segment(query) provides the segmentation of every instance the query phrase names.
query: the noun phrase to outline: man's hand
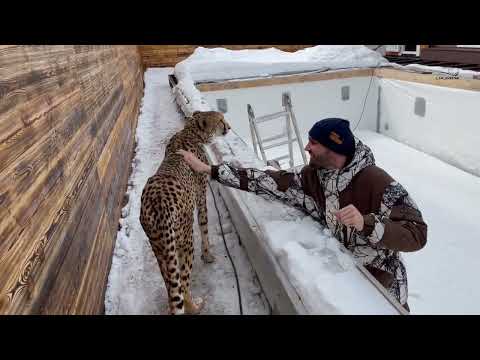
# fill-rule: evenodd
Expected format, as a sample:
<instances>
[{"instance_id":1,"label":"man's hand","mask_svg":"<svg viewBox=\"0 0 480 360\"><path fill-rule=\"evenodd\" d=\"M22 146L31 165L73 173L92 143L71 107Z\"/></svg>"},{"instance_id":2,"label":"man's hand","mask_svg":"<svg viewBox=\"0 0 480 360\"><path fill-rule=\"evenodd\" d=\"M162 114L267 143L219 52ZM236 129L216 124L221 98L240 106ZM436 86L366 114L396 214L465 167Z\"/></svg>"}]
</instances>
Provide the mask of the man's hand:
<instances>
[{"instance_id":1,"label":"man's hand","mask_svg":"<svg viewBox=\"0 0 480 360\"><path fill-rule=\"evenodd\" d=\"M192 153L191 152L181 149L176 152L176 153L183 156L188 165L195 171L197 172L210 174L211 172L211 167L208 165L204 163L199 159Z\"/></svg>"},{"instance_id":2,"label":"man's hand","mask_svg":"<svg viewBox=\"0 0 480 360\"><path fill-rule=\"evenodd\" d=\"M340 222L345 225L349 226L353 226L358 231L362 231L364 226L364 220L363 216L354 205L350 204L336 212L335 215Z\"/></svg>"}]
</instances>

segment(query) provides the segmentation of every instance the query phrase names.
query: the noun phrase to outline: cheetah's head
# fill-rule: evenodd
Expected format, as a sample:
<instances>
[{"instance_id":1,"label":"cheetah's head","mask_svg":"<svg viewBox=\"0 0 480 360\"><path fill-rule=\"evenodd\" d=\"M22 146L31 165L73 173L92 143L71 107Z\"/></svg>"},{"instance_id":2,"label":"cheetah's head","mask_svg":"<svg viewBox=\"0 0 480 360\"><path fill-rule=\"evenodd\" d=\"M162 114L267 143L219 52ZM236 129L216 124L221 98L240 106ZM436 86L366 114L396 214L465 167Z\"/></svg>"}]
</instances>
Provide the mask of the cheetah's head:
<instances>
[{"instance_id":1,"label":"cheetah's head","mask_svg":"<svg viewBox=\"0 0 480 360\"><path fill-rule=\"evenodd\" d=\"M203 112L197 111L193 113L192 118L193 122L196 123L198 129L203 133L205 140L209 140L216 136L221 136L226 135L231 128L221 112L213 111L209 111Z\"/></svg>"}]
</instances>

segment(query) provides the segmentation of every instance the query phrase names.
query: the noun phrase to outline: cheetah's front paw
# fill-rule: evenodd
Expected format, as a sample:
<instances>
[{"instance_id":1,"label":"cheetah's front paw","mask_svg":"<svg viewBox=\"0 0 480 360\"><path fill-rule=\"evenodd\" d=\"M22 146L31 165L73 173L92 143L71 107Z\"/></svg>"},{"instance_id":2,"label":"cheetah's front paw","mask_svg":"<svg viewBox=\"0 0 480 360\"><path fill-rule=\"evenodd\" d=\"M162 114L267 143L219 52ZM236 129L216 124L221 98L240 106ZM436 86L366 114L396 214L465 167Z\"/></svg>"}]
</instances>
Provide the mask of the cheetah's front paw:
<instances>
[{"instance_id":1,"label":"cheetah's front paw","mask_svg":"<svg viewBox=\"0 0 480 360\"><path fill-rule=\"evenodd\" d=\"M185 303L185 313L189 315L198 315L204 307L205 303L204 299L200 297L196 297L198 298L194 298L192 303Z\"/></svg>"}]
</instances>

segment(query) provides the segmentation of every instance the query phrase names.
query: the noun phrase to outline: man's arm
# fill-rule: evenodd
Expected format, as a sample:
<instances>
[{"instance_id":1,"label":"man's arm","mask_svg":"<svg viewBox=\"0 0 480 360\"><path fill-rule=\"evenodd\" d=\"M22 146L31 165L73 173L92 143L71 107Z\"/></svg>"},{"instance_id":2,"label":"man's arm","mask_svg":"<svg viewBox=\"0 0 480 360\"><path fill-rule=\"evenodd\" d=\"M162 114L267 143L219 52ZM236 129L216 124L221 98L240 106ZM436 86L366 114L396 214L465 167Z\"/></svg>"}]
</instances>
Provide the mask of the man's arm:
<instances>
[{"instance_id":1,"label":"man's arm","mask_svg":"<svg viewBox=\"0 0 480 360\"><path fill-rule=\"evenodd\" d=\"M204 163L196 157L193 153L183 150L178 150L177 154L182 155L187 163L194 171L211 175L213 179L226 186L254 193L268 200L279 200L286 204L298 209L311 216L324 225L324 217L320 214L313 198L305 193L301 177L294 173L290 173L285 171L274 171L270 170L262 171L258 169L250 168L238 168L229 163L225 163L218 165L209 165Z\"/></svg>"},{"instance_id":2,"label":"man's arm","mask_svg":"<svg viewBox=\"0 0 480 360\"><path fill-rule=\"evenodd\" d=\"M410 252L418 250L425 246L427 239L427 226L422 217L421 213L404 188L398 182L392 182L384 191L379 213L363 215L364 223L363 229L359 233L365 237L371 244L390 249L395 251Z\"/></svg>"},{"instance_id":3,"label":"man's arm","mask_svg":"<svg viewBox=\"0 0 480 360\"><path fill-rule=\"evenodd\" d=\"M298 209L306 213L323 224L323 217L321 217L313 198L305 193L300 176L296 174L282 170L278 171L268 170L264 171L253 168L239 168L227 163L211 166L211 178L226 186L254 193L268 200L278 200L288 205Z\"/></svg>"}]
</instances>

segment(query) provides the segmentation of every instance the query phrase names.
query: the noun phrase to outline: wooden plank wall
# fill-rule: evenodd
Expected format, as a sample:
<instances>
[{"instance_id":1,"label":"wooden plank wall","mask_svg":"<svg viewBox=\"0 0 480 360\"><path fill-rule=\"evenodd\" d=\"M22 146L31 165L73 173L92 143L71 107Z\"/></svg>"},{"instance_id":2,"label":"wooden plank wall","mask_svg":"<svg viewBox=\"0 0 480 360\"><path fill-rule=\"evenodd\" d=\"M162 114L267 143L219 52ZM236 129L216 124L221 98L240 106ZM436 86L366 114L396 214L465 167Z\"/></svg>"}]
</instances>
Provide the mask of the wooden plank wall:
<instances>
[{"instance_id":1,"label":"wooden plank wall","mask_svg":"<svg viewBox=\"0 0 480 360\"><path fill-rule=\"evenodd\" d=\"M313 45L145 45L139 47L143 63L145 67L172 67L192 54L196 47L200 46L208 48L222 47L234 50L249 49L258 49L274 47L284 51L293 52Z\"/></svg>"},{"instance_id":2,"label":"wooden plank wall","mask_svg":"<svg viewBox=\"0 0 480 360\"><path fill-rule=\"evenodd\" d=\"M143 70L137 46L9 46L0 46L0 314L99 314L104 312L104 295L117 231L122 199L126 189L140 102L143 92Z\"/></svg>"}]
</instances>

